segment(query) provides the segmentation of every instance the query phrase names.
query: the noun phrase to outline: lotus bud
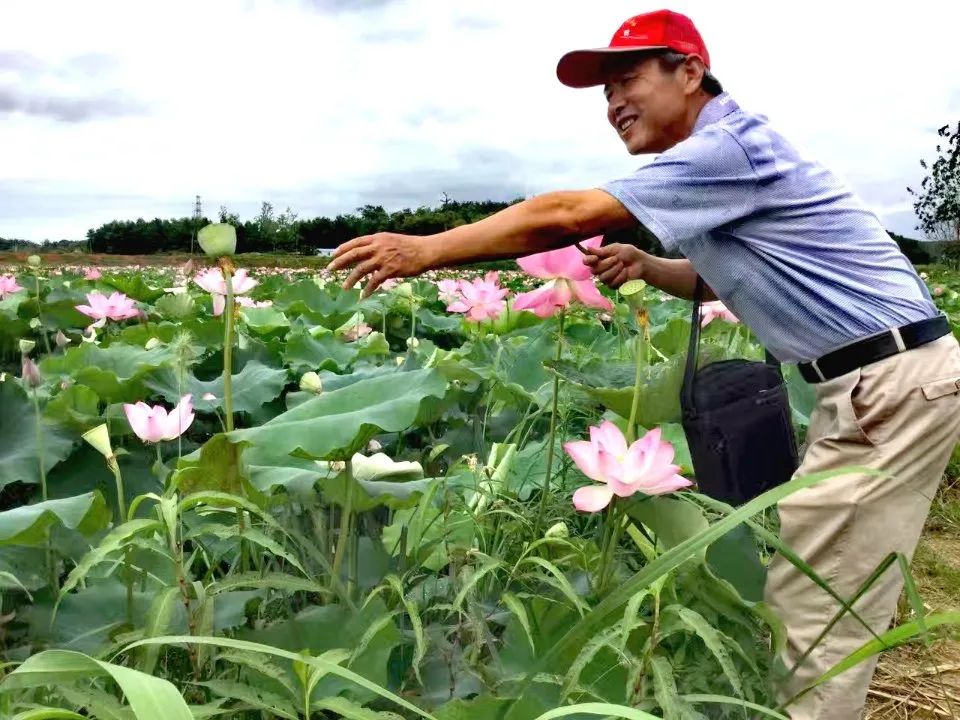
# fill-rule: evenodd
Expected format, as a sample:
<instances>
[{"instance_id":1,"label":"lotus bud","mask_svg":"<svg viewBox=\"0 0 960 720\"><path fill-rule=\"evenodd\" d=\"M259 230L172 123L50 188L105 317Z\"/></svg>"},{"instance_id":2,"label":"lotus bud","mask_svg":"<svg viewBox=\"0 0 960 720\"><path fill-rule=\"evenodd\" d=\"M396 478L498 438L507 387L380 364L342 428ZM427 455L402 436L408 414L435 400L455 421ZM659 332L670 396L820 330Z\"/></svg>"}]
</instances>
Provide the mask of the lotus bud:
<instances>
[{"instance_id":1,"label":"lotus bud","mask_svg":"<svg viewBox=\"0 0 960 720\"><path fill-rule=\"evenodd\" d=\"M299 385L300 389L306 392L310 392L319 395L322 391L322 380L316 372L311 371L303 374L300 380Z\"/></svg>"},{"instance_id":2,"label":"lotus bud","mask_svg":"<svg viewBox=\"0 0 960 720\"><path fill-rule=\"evenodd\" d=\"M382 451L382 446L380 442L375 439L371 439L367 446L367 451L370 453L374 453Z\"/></svg>"},{"instance_id":3,"label":"lotus bud","mask_svg":"<svg viewBox=\"0 0 960 720\"><path fill-rule=\"evenodd\" d=\"M27 339L20 339L18 345L19 343L19 349L22 356L27 356L34 349L36 345L35 341Z\"/></svg>"},{"instance_id":4,"label":"lotus bud","mask_svg":"<svg viewBox=\"0 0 960 720\"><path fill-rule=\"evenodd\" d=\"M943 288L938 286L934 288L933 295L937 297L938 297L942 296L944 291Z\"/></svg>"},{"instance_id":5,"label":"lotus bud","mask_svg":"<svg viewBox=\"0 0 960 720\"><path fill-rule=\"evenodd\" d=\"M30 388L38 388L42 383L42 378L39 370L36 364L28 356L23 356L22 361L22 369L21 376L24 381Z\"/></svg>"},{"instance_id":6,"label":"lotus bud","mask_svg":"<svg viewBox=\"0 0 960 720\"><path fill-rule=\"evenodd\" d=\"M162 344L160 340L156 337L152 337L148 339L145 345L145 349L149 351L154 349L158 347Z\"/></svg>"},{"instance_id":7,"label":"lotus bud","mask_svg":"<svg viewBox=\"0 0 960 720\"><path fill-rule=\"evenodd\" d=\"M414 349L419 347L420 341L415 337L408 337L406 343L408 348Z\"/></svg>"},{"instance_id":8,"label":"lotus bud","mask_svg":"<svg viewBox=\"0 0 960 720\"><path fill-rule=\"evenodd\" d=\"M57 347L62 349L72 341L64 334L62 330L58 330L58 331L55 337L55 343Z\"/></svg>"},{"instance_id":9,"label":"lotus bud","mask_svg":"<svg viewBox=\"0 0 960 720\"><path fill-rule=\"evenodd\" d=\"M331 471L340 473L346 469L346 462L341 460L339 461L333 461L329 463L329 467Z\"/></svg>"},{"instance_id":10,"label":"lotus bud","mask_svg":"<svg viewBox=\"0 0 960 720\"><path fill-rule=\"evenodd\" d=\"M36 330L40 328L42 324L39 318L32 318L29 322L29 327L34 330Z\"/></svg>"},{"instance_id":11,"label":"lotus bud","mask_svg":"<svg viewBox=\"0 0 960 720\"><path fill-rule=\"evenodd\" d=\"M109 432L107 424L104 423L89 430L82 435L83 440L85 441L104 456L109 462L114 455L112 449Z\"/></svg>"},{"instance_id":12,"label":"lotus bud","mask_svg":"<svg viewBox=\"0 0 960 720\"><path fill-rule=\"evenodd\" d=\"M545 533L544 537L553 538L569 538L569 530L566 524L561 521L550 527Z\"/></svg>"},{"instance_id":13,"label":"lotus bud","mask_svg":"<svg viewBox=\"0 0 960 720\"><path fill-rule=\"evenodd\" d=\"M232 256L236 250L236 231L233 225L226 223L217 223L208 225L199 231L197 238L201 247L208 256L215 257Z\"/></svg>"},{"instance_id":14,"label":"lotus bud","mask_svg":"<svg viewBox=\"0 0 960 720\"><path fill-rule=\"evenodd\" d=\"M41 264L41 258L37 255L28 255L27 262L30 267L38 268Z\"/></svg>"}]
</instances>

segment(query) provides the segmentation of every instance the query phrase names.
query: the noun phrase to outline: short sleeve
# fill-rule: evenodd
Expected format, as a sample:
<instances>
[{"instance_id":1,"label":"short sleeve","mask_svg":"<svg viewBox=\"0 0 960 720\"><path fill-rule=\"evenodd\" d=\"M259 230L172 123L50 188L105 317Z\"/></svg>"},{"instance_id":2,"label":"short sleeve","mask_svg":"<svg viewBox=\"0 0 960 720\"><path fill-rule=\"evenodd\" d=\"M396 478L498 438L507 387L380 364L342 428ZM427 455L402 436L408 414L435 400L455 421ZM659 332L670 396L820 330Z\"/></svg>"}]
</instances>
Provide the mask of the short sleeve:
<instances>
[{"instance_id":1,"label":"short sleeve","mask_svg":"<svg viewBox=\"0 0 960 720\"><path fill-rule=\"evenodd\" d=\"M744 149L725 128L709 126L661 154L651 163L641 167L630 175L604 184L600 188L617 198L646 228L653 232L668 251L682 250L682 242L746 217L754 212L757 202L757 176Z\"/></svg>"}]
</instances>

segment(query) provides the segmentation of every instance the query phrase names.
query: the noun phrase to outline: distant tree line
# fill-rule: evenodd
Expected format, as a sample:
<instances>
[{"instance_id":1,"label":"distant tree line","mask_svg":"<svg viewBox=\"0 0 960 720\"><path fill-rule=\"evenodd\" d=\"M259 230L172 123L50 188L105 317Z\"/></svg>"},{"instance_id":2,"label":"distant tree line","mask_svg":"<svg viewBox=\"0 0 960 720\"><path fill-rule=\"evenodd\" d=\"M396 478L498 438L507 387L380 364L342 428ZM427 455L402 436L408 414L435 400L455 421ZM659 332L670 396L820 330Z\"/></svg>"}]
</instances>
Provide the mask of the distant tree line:
<instances>
[{"instance_id":1,"label":"distant tree line","mask_svg":"<svg viewBox=\"0 0 960 720\"><path fill-rule=\"evenodd\" d=\"M390 213L378 205L366 205L349 214L301 219L290 209L278 214L270 203L264 202L257 218L245 221L225 207L221 207L217 219L186 217L182 218L127 221L111 221L87 232L87 246L90 252L118 254L149 254L161 252L189 252L194 249L196 231L211 222L229 222L237 228L237 252L286 253L314 254L321 250L334 248L352 238L379 232L394 232L420 236L429 235L480 220L523 199L519 198L509 202L447 200L437 207L421 207L415 210L405 209ZM662 252L654 237L641 229L611 236L608 241L633 242L642 248L658 254Z\"/></svg>"},{"instance_id":2,"label":"distant tree line","mask_svg":"<svg viewBox=\"0 0 960 720\"><path fill-rule=\"evenodd\" d=\"M244 221L224 206L215 219L186 217L181 218L126 221L112 221L88 231L86 243L66 240L37 244L26 241L0 238L0 251L31 252L86 252L131 255L200 251L195 245L196 232L209 222L229 222L237 228L238 252L313 254L336 247L351 238L383 231L419 235L428 235L480 220L522 200L518 198L510 202L446 200L438 206L388 212L380 205L365 205L354 212L335 216L300 219L290 208L278 214L270 203L264 202L258 215L251 220ZM950 254L943 247L951 243L924 242L890 233L913 264L925 264ZM664 255L663 249L655 237L643 228L609 234L605 241L632 243L654 255Z\"/></svg>"}]
</instances>

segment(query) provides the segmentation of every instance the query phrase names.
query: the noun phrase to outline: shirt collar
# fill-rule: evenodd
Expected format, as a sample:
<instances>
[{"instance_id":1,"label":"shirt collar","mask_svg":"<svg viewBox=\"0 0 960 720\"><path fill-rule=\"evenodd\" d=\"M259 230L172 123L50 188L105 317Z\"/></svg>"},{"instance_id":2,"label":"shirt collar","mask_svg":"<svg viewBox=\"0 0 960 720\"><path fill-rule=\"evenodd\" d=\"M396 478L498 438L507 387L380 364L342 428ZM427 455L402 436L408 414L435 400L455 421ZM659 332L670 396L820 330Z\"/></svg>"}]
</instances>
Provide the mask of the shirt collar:
<instances>
[{"instance_id":1,"label":"shirt collar","mask_svg":"<svg viewBox=\"0 0 960 720\"><path fill-rule=\"evenodd\" d=\"M738 104L726 91L711 99L701 110L694 127L693 132L695 133L707 126L740 109Z\"/></svg>"}]
</instances>

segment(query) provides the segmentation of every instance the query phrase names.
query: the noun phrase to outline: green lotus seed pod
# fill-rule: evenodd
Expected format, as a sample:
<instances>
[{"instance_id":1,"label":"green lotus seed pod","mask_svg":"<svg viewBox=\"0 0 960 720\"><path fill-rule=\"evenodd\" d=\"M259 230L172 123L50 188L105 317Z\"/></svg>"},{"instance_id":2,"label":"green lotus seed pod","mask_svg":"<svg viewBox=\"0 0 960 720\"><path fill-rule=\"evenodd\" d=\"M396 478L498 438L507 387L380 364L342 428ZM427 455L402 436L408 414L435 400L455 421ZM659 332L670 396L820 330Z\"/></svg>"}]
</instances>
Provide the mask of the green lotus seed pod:
<instances>
[{"instance_id":1,"label":"green lotus seed pod","mask_svg":"<svg viewBox=\"0 0 960 720\"><path fill-rule=\"evenodd\" d=\"M236 250L236 231L233 225L226 223L217 223L208 225L199 231L197 239L201 247L207 255L213 257L232 256Z\"/></svg>"}]
</instances>

